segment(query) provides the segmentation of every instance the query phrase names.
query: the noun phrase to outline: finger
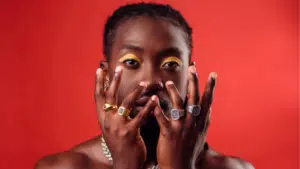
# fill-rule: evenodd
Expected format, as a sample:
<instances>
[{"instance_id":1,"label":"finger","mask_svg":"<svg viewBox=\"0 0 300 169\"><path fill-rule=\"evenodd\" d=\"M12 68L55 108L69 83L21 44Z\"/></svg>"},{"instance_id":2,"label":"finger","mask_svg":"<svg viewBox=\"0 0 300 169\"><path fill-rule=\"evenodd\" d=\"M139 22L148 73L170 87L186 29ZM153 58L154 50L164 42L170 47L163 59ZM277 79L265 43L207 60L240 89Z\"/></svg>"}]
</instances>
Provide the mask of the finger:
<instances>
[{"instance_id":1,"label":"finger","mask_svg":"<svg viewBox=\"0 0 300 169\"><path fill-rule=\"evenodd\" d=\"M96 106L97 111L98 115L99 123L102 124L103 124L105 114L103 112L102 114L103 103L105 98L104 89L104 83L107 72L100 68L98 68L96 72L95 89L94 94Z\"/></svg>"},{"instance_id":2,"label":"finger","mask_svg":"<svg viewBox=\"0 0 300 169\"><path fill-rule=\"evenodd\" d=\"M182 109L186 114L185 110L183 110L183 101L173 81L167 81L166 83L166 87L170 97L172 104L172 108L175 109L179 109L181 111ZM177 129L181 129L182 127L183 122L185 118L181 116L179 120L172 120L171 122L172 126Z\"/></svg>"},{"instance_id":3,"label":"finger","mask_svg":"<svg viewBox=\"0 0 300 169\"><path fill-rule=\"evenodd\" d=\"M100 68L99 67L96 71L95 83L95 87L94 94L95 100L99 100L99 99L104 97L104 84L105 80L106 72Z\"/></svg>"},{"instance_id":4,"label":"finger","mask_svg":"<svg viewBox=\"0 0 300 169\"><path fill-rule=\"evenodd\" d=\"M148 85L144 82L140 82L140 83L133 92L128 95L123 101L120 107L122 106L123 107L127 110L130 111L132 107L133 102L137 99L137 98L147 86ZM125 116L117 114L118 115L115 115L114 119L116 122L124 124L125 122L129 120L129 118ZM111 113L112 115L116 113Z\"/></svg>"},{"instance_id":5,"label":"finger","mask_svg":"<svg viewBox=\"0 0 300 169\"><path fill-rule=\"evenodd\" d=\"M200 103L200 93L198 80L198 76L196 71L196 67L195 66L191 66L189 67L189 71L188 88L189 96L188 101L188 105L199 105Z\"/></svg>"},{"instance_id":6,"label":"finger","mask_svg":"<svg viewBox=\"0 0 300 169\"><path fill-rule=\"evenodd\" d=\"M183 107L183 101L173 81L167 81L166 83L166 87L172 103L173 107L174 108L178 109L182 109Z\"/></svg>"},{"instance_id":7,"label":"finger","mask_svg":"<svg viewBox=\"0 0 300 169\"><path fill-rule=\"evenodd\" d=\"M146 105L138 114L129 124L130 128L139 128L144 119L153 111L154 111L155 106L158 104L158 99L156 95L153 95L148 101Z\"/></svg>"},{"instance_id":8,"label":"finger","mask_svg":"<svg viewBox=\"0 0 300 169\"><path fill-rule=\"evenodd\" d=\"M130 111L134 102L137 98L147 86L148 85L144 82L140 82L140 83L133 92L128 95L123 101L120 107L121 107L121 106ZM120 116L119 114L117 115L115 120L119 121L120 122L124 122L128 120L128 118L123 118L126 116Z\"/></svg>"},{"instance_id":9,"label":"finger","mask_svg":"<svg viewBox=\"0 0 300 169\"><path fill-rule=\"evenodd\" d=\"M185 106L194 105L199 105L200 103L200 94L198 81L198 77L195 66L193 65L189 67L188 87L188 94L187 105ZM188 127L192 124L194 123L195 117L190 113L192 112L187 112L186 119L186 123Z\"/></svg>"},{"instance_id":10,"label":"finger","mask_svg":"<svg viewBox=\"0 0 300 169\"><path fill-rule=\"evenodd\" d=\"M210 73L208 80L206 84L205 88L201 101L201 112L199 116L200 116L198 120L198 124L199 124L198 128L201 130L203 130L203 127L204 129L210 114L210 109L213 99L213 95L216 82L217 75L215 72L211 72L213 73Z\"/></svg>"},{"instance_id":11,"label":"finger","mask_svg":"<svg viewBox=\"0 0 300 169\"><path fill-rule=\"evenodd\" d=\"M160 106L158 105L160 104L157 104L154 110L154 114L157 121L160 127L160 130L161 134L166 135L168 132L170 127L170 123L168 119L167 119L163 113L163 112Z\"/></svg>"},{"instance_id":12,"label":"finger","mask_svg":"<svg viewBox=\"0 0 300 169\"><path fill-rule=\"evenodd\" d=\"M142 81L142 82L139 83L139 84L134 91L127 96L123 101L121 105L124 107L129 108L127 109L131 109L135 100L140 96L143 90L147 87L147 83Z\"/></svg>"},{"instance_id":13,"label":"finger","mask_svg":"<svg viewBox=\"0 0 300 169\"><path fill-rule=\"evenodd\" d=\"M114 73L111 83L108 90L106 94L106 103L107 103L115 105L116 103L116 97L119 89L120 81L121 83L122 71L123 70L122 66L117 66Z\"/></svg>"}]
</instances>

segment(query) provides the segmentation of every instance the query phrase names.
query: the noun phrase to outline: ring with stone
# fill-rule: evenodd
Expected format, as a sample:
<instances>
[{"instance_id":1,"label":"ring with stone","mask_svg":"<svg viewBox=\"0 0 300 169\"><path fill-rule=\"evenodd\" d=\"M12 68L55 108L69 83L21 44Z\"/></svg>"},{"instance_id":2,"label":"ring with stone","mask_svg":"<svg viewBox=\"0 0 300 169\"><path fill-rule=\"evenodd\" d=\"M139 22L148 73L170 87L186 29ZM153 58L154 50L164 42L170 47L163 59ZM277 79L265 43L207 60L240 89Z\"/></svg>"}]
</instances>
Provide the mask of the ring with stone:
<instances>
[{"instance_id":1,"label":"ring with stone","mask_svg":"<svg viewBox=\"0 0 300 169\"><path fill-rule=\"evenodd\" d=\"M194 116L196 116L200 115L201 107L200 105L189 105L186 107L186 111L190 113Z\"/></svg>"},{"instance_id":2,"label":"ring with stone","mask_svg":"<svg viewBox=\"0 0 300 169\"><path fill-rule=\"evenodd\" d=\"M113 110L117 110L118 108L118 106L106 103L104 105L104 111L107 112Z\"/></svg>"},{"instance_id":3,"label":"ring with stone","mask_svg":"<svg viewBox=\"0 0 300 169\"><path fill-rule=\"evenodd\" d=\"M122 106L120 106L118 110L118 114L122 116L128 117L130 114L130 110L129 110Z\"/></svg>"},{"instance_id":4,"label":"ring with stone","mask_svg":"<svg viewBox=\"0 0 300 169\"><path fill-rule=\"evenodd\" d=\"M182 117L185 116L185 110L181 109L175 109L175 108L170 111L170 116L172 120L178 120Z\"/></svg>"}]
</instances>

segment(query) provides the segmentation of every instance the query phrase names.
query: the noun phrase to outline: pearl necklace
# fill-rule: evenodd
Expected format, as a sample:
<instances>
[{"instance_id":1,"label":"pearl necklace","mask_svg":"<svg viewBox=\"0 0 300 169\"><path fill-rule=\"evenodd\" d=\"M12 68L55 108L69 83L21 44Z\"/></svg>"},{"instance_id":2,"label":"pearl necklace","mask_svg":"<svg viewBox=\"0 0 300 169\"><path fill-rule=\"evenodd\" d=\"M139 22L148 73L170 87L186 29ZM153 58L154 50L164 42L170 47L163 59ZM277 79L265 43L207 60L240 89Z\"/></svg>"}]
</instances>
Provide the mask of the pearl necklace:
<instances>
[{"instance_id":1,"label":"pearl necklace","mask_svg":"<svg viewBox=\"0 0 300 169\"><path fill-rule=\"evenodd\" d=\"M101 135L101 139L102 151L105 156L109 161L113 161L113 159L110 151L109 148L108 148L106 143L103 137ZM156 165L153 166L150 168L147 169L159 169L158 165L154 166Z\"/></svg>"}]
</instances>

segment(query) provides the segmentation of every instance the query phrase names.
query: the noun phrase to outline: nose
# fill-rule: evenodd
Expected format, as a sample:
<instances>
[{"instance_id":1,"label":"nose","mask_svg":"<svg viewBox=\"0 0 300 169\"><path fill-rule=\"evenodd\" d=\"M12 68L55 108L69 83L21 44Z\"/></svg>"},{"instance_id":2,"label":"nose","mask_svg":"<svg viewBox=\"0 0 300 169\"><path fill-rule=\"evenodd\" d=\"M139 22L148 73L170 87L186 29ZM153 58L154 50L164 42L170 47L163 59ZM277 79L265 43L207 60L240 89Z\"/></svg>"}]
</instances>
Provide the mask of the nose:
<instances>
[{"instance_id":1,"label":"nose","mask_svg":"<svg viewBox=\"0 0 300 169\"><path fill-rule=\"evenodd\" d=\"M147 83L147 87L144 94L149 96L156 93L157 92L163 89L163 84L162 79L158 71L149 71L149 68L147 72L145 72L144 78L143 78L146 83Z\"/></svg>"},{"instance_id":2,"label":"nose","mask_svg":"<svg viewBox=\"0 0 300 169\"><path fill-rule=\"evenodd\" d=\"M149 93L149 95L154 94L159 91L163 89L163 83L161 81L155 80L151 80L153 81L149 81L147 82L148 84L145 92L147 96Z\"/></svg>"}]
</instances>

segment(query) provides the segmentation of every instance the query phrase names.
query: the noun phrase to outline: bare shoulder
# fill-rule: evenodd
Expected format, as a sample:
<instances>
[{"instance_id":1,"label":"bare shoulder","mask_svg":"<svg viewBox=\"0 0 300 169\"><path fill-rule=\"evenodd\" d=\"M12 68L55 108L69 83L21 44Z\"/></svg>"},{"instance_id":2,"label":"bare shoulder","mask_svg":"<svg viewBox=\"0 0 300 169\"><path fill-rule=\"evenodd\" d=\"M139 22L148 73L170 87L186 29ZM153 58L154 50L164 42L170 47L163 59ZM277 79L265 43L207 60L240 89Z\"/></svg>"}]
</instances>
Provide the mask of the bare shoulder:
<instances>
[{"instance_id":1,"label":"bare shoulder","mask_svg":"<svg viewBox=\"0 0 300 169\"><path fill-rule=\"evenodd\" d=\"M82 143L69 150L65 152L55 154L44 157L37 162L34 169L80 169L84 168L87 169L92 169L96 168L105 169L109 168L109 164L107 163L103 157L101 149L99 140L100 140L99 137L96 137L92 139Z\"/></svg>"},{"instance_id":2,"label":"bare shoulder","mask_svg":"<svg viewBox=\"0 0 300 169\"><path fill-rule=\"evenodd\" d=\"M208 151L205 158L204 167L202 163L202 166L203 168L208 169L254 169L254 166L249 162L239 158L238 157L228 156L221 154L218 153L212 150L208 150Z\"/></svg>"},{"instance_id":3,"label":"bare shoulder","mask_svg":"<svg viewBox=\"0 0 300 169\"><path fill-rule=\"evenodd\" d=\"M44 157L37 162L35 166L35 169L73 169L86 168L90 168L91 162L87 156L81 153L68 151L66 152L64 152L46 156L47 157Z\"/></svg>"},{"instance_id":4,"label":"bare shoulder","mask_svg":"<svg viewBox=\"0 0 300 169\"><path fill-rule=\"evenodd\" d=\"M249 162L242 159L236 157L224 156L224 168L229 169L254 169L254 166Z\"/></svg>"}]
</instances>

